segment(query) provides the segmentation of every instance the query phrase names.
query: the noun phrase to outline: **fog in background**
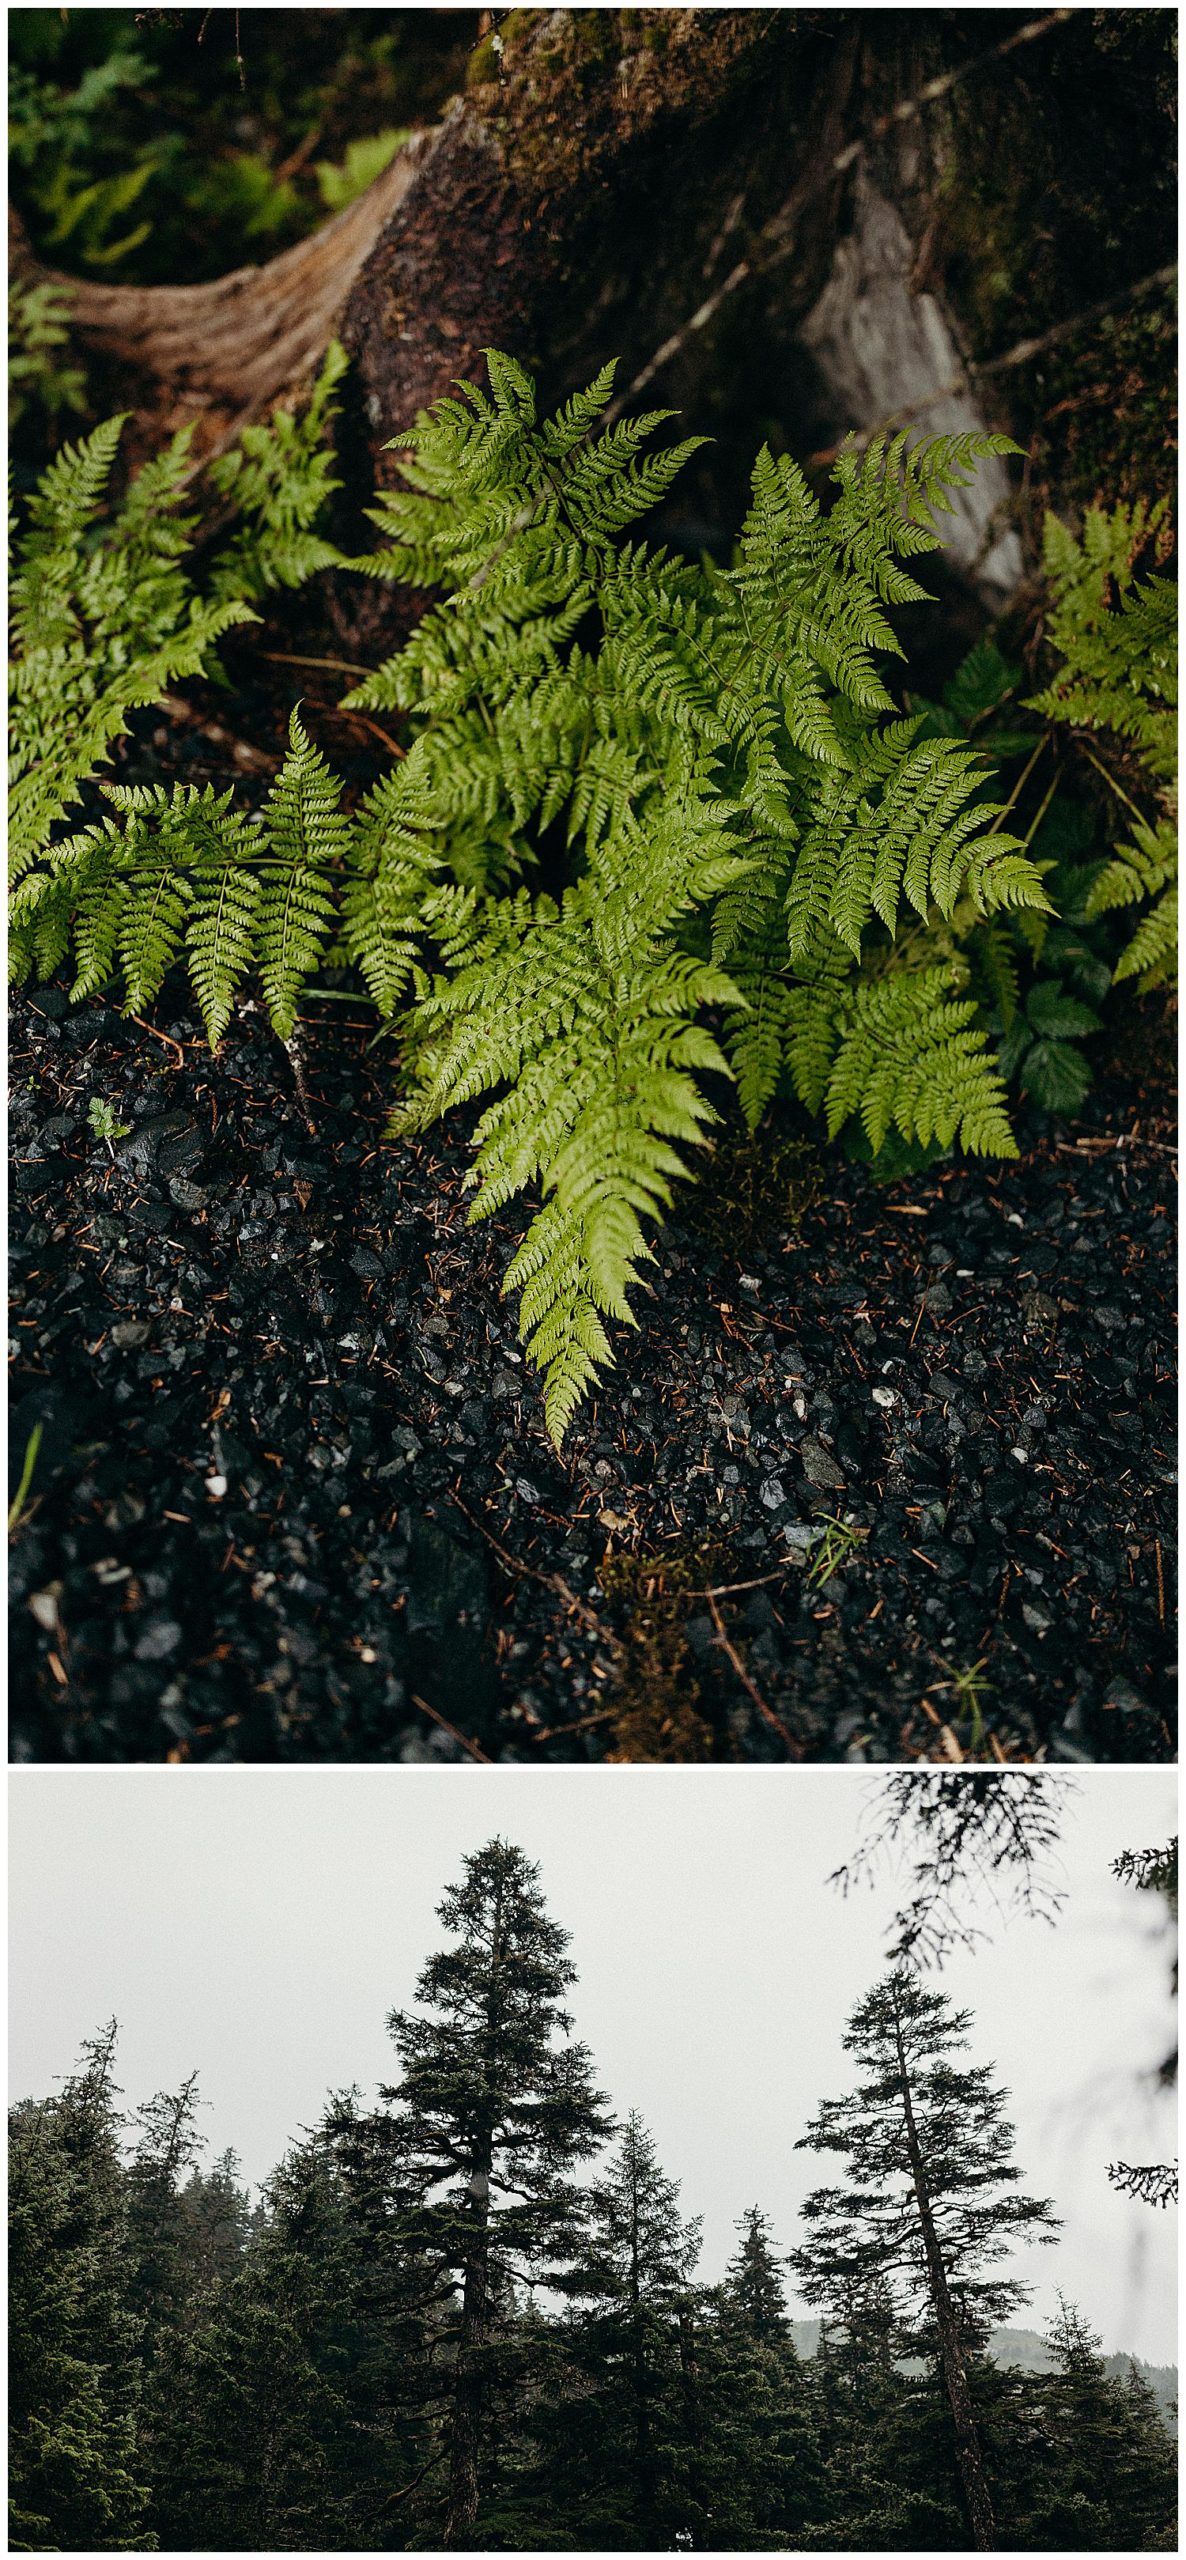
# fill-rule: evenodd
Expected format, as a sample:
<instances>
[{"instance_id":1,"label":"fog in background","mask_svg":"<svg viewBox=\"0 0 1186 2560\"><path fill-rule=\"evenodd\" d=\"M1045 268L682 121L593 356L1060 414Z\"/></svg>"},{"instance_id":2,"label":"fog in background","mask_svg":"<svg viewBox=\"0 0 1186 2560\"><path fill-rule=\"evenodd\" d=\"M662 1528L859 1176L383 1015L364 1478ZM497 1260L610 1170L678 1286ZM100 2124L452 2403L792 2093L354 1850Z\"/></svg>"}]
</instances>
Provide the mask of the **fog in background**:
<instances>
[{"instance_id":1,"label":"fog in background","mask_svg":"<svg viewBox=\"0 0 1186 2560\"><path fill-rule=\"evenodd\" d=\"M896 1906L893 1874L845 1900L826 1880L854 1852L876 1778L856 1771L752 1769L364 1769L14 1770L11 1780L12 2095L45 2095L73 2066L81 2041L113 2013L121 2020L118 2075L129 2106L199 2070L208 2154L232 2147L257 2186L301 2128L315 2124L328 2091L357 2083L369 2097L395 2067L384 2018L413 1999L418 1970L444 1937L434 1909L468 1853L501 1832L539 1863L548 1909L572 1936L575 2022L617 2110L639 2109L689 2213L704 2215L703 2275L718 2278L735 2246L734 2221L754 2201L770 2214L780 2249L798 2241L797 2206L834 2164L793 2147L819 2102L852 2084L840 2039L849 2012L885 1968L885 1932ZM975 2015L971 2059L991 2062L1010 2091L1019 2162L1030 2190L1051 2195L1066 2224L1058 2248L1023 2253L1034 2300L1017 2324L1041 2327L1061 2286L1113 2349L1174 2362L1173 2217L1117 2196L1106 2180L1109 2159L1163 2159L1174 2147L1173 2102L1147 2083L1169 2041L1168 1942L1160 1899L1117 1884L1108 1869L1121 1850L1161 1844L1177 1826L1171 1772L1112 1768L1084 1773L1067 1799L1062 1858L1068 1901L1055 1927L1017 1918L1000 1927L989 1894L974 1890L991 1942L929 1978Z\"/></svg>"}]
</instances>

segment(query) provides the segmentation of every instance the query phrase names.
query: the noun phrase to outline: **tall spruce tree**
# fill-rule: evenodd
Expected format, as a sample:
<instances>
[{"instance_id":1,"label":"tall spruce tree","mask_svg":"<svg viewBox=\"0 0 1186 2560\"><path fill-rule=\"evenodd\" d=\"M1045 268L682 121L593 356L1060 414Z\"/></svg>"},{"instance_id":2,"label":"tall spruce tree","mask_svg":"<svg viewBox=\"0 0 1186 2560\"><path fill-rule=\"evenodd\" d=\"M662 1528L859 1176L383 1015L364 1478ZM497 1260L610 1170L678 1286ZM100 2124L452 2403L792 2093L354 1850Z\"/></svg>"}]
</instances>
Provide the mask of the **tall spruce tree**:
<instances>
[{"instance_id":1,"label":"tall spruce tree","mask_svg":"<svg viewBox=\"0 0 1186 2560\"><path fill-rule=\"evenodd\" d=\"M812 2238L791 2260L806 2298L827 2305L841 2284L881 2274L891 2283L916 2351L937 2359L949 2408L956 2462L974 2548L995 2548L995 2523L969 2378L969 2361L994 2327L1026 2298L1026 2288L998 2270L1020 2237L1053 2238L1057 2224L1049 2203L1022 2194L1004 2103L987 2067L959 2068L951 2057L967 2044L972 2019L899 1966L856 2008L842 2042L861 2076L854 2091L824 2105L797 2147L839 2155L845 2164L843 2184L811 2193L802 2210Z\"/></svg>"},{"instance_id":2,"label":"tall spruce tree","mask_svg":"<svg viewBox=\"0 0 1186 2560\"><path fill-rule=\"evenodd\" d=\"M700 2224L685 2222L679 2208L679 2189L659 2165L654 2142L638 2114L629 2114L613 2157L592 2185L589 2238L578 2280L583 2304L569 2331L573 2376L566 2405L551 2411L552 2468L568 2530L590 2547L654 2550L688 2522L688 2507L699 2495L690 2460L699 2392L692 2281L700 2244Z\"/></svg>"},{"instance_id":3,"label":"tall spruce tree","mask_svg":"<svg viewBox=\"0 0 1186 2560\"><path fill-rule=\"evenodd\" d=\"M584 2045L574 2042L565 1996L575 1977L566 1934L546 1913L536 1867L512 1844L497 1838L465 1861L463 1879L440 1904L438 1915L457 1943L432 1957L417 1982L418 2011L395 2011L389 2021L403 2076L383 2094L386 2112L379 2130L402 2240L445 2283L436 2316L436 2339L450 2362L446 2431L449 2483L440 2533L446 2549L481 2548L479 2521L490 2423L497 2397L522 2372L507 2316L514 2289L561 2291L572 2284L582 2246L586 2200L574 2174L606 2140L613 2126Z\"/></svg>"},{"instance_id":4,"label":"tall spruce tree","mask_svg":"<svg viewBox=\"0 0 1186 2560\"><path fill-rule=\"evenodd\" d=\"M184 2303L195 2271L182 2198L183 2180L192 2167L200 2144L196 2127L197 2075L195 2071L175 2093L158 2093L136 2110L138 2138L124 2177L130 2298L140 2325L140 2356L147 2380L141 2430L144 2437L151 2423L151 2375L164 2339L182 2325Z\"/></svg>"},{"instance_id":5,"label":"tall spruce tree","mask_svg":"<svg viewBox=\"0 0 1186 2560\"><path fill-rule=\"evenodd\" d=\"M1045 2335L1053 2370L1037 2379L1037 2430L1043 2455L1031 2519L1046 2548L1147 2550L1171 2547L1175 2507L1176 2454L1147 2383L1132 2365L1125 2374L1108 2373L1099 2340L1074 2305L1062 2298Z\"/></svg>"},{"instance_id":6,"label":"tall spruce tree","mask_svg":"<svg viewBox=\"0 0 1186 2560\"><path fill-rule=\"evenodd\" d=\"M130 2303L126 2200L120 2155L123 2122L114 2081L115 2021L83 2047L81 2066L53 2099L15 2109L10 2123L10 2547L17 2550L133 2550L155 2547L144 2520L147 2491L137 2429L140 2325Z\"/></svg>"},{"instance_id":7,"label":"tall spruce tree","mask_svg":"<svg viewBox=\"0 0 1186 2560\"><path fill-rule=\"evenodd\" d=\"M738 2221L739 2245L720 2286L695 2307L700 2341L699 2468L705 2512L703 2546L709 2548L784 2546L817 2514L823 2481L815 2390L793 2343L780 2261L774 2249L769 2218L755 2205Z\"/></svg>"}]
</instances>

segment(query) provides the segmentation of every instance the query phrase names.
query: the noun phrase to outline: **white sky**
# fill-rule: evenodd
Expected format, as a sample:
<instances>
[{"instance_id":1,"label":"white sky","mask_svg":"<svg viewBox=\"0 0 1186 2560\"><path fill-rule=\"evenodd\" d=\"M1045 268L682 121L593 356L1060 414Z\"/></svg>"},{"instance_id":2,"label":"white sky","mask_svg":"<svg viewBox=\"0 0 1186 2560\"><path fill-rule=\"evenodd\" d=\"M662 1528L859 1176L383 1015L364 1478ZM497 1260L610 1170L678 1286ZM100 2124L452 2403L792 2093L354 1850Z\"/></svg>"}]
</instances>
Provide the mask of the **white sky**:
<instances>
[{"instance_id":1,"label":"white sky","mask_svg":"<svg viewBox=\"0 0 1186 2560\"><path fill-rule=\"evenodd\" d=\"M315 2122L327 2091L357 2081L367 2094L394 2071L385 2014L412 2001L417 1970L444 1937L434 1909L467 1853L500 1831L539 1861L549 1910L573 1935L575 2021L617 2110L642 2112L687 2211L705 2216L704 2274L718 2276L734 2246L733 2222L752 2201L770 2213L779 2247L795 2245L797 2205L827 2166L793 2145L820 2101L848 2085L840 2038L849 2011L883 1970L884 1931L895 1907L893 1878L844 1901L825 1879L853 1851L873 1778L859 1771L751 1769L364 1769L16 1770L11 1773L11 2093L44 2095L71 2067L82 2039L114 2012L122 2022L119 2075L129 2105L199 2069L210 2151L234 2145L251 2182L263 2178L300 2127ZM1113 2348L1174 2362L1173 2218L1115 2196L1106 2162L1165 2158L1174 2148L1173 2103L1139 2085L1168 2043L1167 1945L1158 1902L1115 1883L1108 1864L1122 1849L1162 1843L1177 1825L1172 1772L1113 1768L1083 1772L1067 1809L1062 1854L1070 1899L1056 1927L1014 1919L986 1949L948 1961L941 1986L976 2015L972 2059L993 2062L1011 2095L1018 2158L1032 2191L1051 2194L1067 2225L1058 2249L1027 2251L1033 2301L1018 2323L1040 2326L1060 2284Z\"/></svg>"}]
</instances>

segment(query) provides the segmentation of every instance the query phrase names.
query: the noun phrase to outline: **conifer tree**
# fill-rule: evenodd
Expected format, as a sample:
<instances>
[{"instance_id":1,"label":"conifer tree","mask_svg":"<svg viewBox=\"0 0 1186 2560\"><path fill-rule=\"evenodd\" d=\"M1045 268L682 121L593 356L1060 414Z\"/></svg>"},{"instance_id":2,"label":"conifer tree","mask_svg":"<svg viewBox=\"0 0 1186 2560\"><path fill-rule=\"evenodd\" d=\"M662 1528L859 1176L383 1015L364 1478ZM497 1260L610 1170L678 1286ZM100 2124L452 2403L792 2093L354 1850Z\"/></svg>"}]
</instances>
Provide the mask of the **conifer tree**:
<instances>
[{"instance_id":1,"label":"conifer tree","mask_svg":"<svg viewBox=\"0 0 1186 2560\"><path fill-rule=\"evenodd\" d=\"M1045 2430L1041 2491L1032 2523L1047 2548L1147 2550L1166 2547L1175 2511L1175 2454L1149 2387L1133 2365L1124 2377L1108 2373L1099 2341L1075 2306L1059 2296L1059 2307L1045 2336L1055 2369L1039 2383L1039 2406Z\"/></svg>"},{"instance_id":2,"label":"conifer tree","mask_svg":"<svg viewBox=\"0 0 1186 2560\"><path fill-rule=\"evenodd\" d=\"M136 2149L126 2174L129 2252L134 2266L133 2289L142 2322L142 2352L150 2362L156 2336L163 2326L176 2320L187 2281L186 2253L183 2246L184 2218L180 2202L183 2174L192 2167L200 2141L195 2124L198 2076L195 2071L175 2093L159 2093L136 2110L140 2131Z\"/></svg>"},{"instance_id":3,"label":"conifer tree","mask_svg":"<svg viewBox=\"0 0 1186 2560\"><path fill-rule=\"evenodd\" d=\"M10 2127L10 2445L11 2549L132 2550L155 2547L143 2521L147 2495L137 2438L138 2324L128 2304L125 2206L119 2152L122 2123L114 2081L115 2021L84 2045L81 2066L55 2098L15 2110Z\"/></svg>"},{"instance_id":4,"label":"conifer tree","mask_svg":"<svg viewBox=\"0 0 1186 2560\"><path fill-rule=\"evenodd\" d=\"M958 2472L975 2549L995 2548L995 2523L970 2386L969 2360L991 2330L1025 2298L1025 2287L997 2271L1017 2237L1051 2238L1057 2226L1049 2204L1020 2193L1020 2172L1011 2159L1013 2134L988 2068L958 2069L951 2056L967 2043L971 2018L898 1967L856 2008L843 2041L861 2076L855 2091L825 2103L798 2147L838 2154L845 2164L843 2184L811 2193L802 2210L812 2238L791 2260L807 2299L827 2303L840 2281L879 2276L889 2279L915 2349L938 2363L950 2413Z\"/></svg>"},{"instance_id":5,"label":"conifer tree","mask_svg":"<svg viewBox=\"0 0 1186 2560\"><path fill-rule=\"evenodd\" d=\"M563 2506L587 2544L608 2549L654 2549L687 2523L687 2503L697 2495L689 2476L689 2421L695 2433L696 2359L692 2279L700 2244L700 2224L683 2221L677 2185L660 2168L653 2139L637 2113L630 2113L616 2151L592 2189L589 2239L579 2278L582 2307L572 2326L569 2349L577 2378L567 2408L551 2412L556 2476Z\"/></svg>"},{"instance_id":6,"label":"conifer tree","mask_svg":"<svg viewBox=\"0 0 1186 2560\"><path fill-rule=\"evenodd\" d=\"M188 2277L187 2317L191 2322L197 2310L223 2285L230 2281L239 2269L252 2227L253 2214L248 2194L242 2183L238 2158L233 2149L227 2149L207 2170L194 2165L178 2199Z\"/></svg>"},{"instance_id":7,"label":"conifer tree","mask_svg":"<svg viewBox=\"0 0 1186 2560\"><path fill-rule=\"evenodd\" d=\"M822 2465L815 2392L793 2343L779 2262L772 2247L770 2219L755 2205L739 2221L740 2244L720 2286L699 2312L701 2390L698 2459L707 2529L704 2548L781 2546L818 2514L822 2489Z\"/></svg>"},{"instance_id":8,"label":"conifer tree","mask_svg":"<svg viewBox=\"0 0 1186 2560\"><path fill-rule=\"evenodd\" d=\"M771 2243L770 2219L755 2205L748 2209L737 2225L741 2237L737 2251L725 2275L724 2299L737 2324L746 2327L762 2345L779 2344L789 2337L784 2284Z\"/></svg>"},{"instance_id":9,"label":"conifer tree","mask_svg":"<svg viewBox=\"0 0 1186 2560\"><path fill-rule=\"evenodd\" d=\"M394 2281L391 2246L375 2255L373 2234L356 2214L334 2141L322 2130L294 2148L271 2179L236 2269L197 2306L162 2365L162 2416L155 2510L166 2548L315 2550L383 2547L416 2468L404 2411L416 2412L417 2368Z\"/></svg>"},{"instance_id":10,"label":"conifer tree","mask_svg":"<svg viewBox=\"0 0 1186 2560\"><path fill-rule=\"evenodd\" d=\"M386 2155L400 2236L435 2279L439 2343L452 2357L446 2427L449 2481L441 2532L447 2549L481 2548L479 2521L489 2429L496 2400L520 2370L505 2315L511 2287L570 2288L582 2243L585 2203L574 2174L612 2130L605 2102L594 2086L589 2051L573 2040L564 1997L575 1978L566 1933L547 1915L535 1868L517 1848L498 1838L466 1860L462 1881L445 1895L438 1914L457 1943L431 1958L416 1985L420 2011L396 2011L388 2021L403 2071L398 2083L383 2093L388 2112L374 2130Z\"/></svg>"}]
</instances>

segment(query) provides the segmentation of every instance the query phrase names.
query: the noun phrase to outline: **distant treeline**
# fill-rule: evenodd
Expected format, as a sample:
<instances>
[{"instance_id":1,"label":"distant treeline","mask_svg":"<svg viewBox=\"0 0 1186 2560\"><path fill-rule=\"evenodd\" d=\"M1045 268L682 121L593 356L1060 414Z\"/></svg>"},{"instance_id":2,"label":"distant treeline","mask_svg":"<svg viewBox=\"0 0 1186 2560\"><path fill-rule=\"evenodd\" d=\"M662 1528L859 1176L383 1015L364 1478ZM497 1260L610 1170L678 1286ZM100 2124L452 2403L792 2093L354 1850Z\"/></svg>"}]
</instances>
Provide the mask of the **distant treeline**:
<instances>
[{"instance_id":1,"label":"distant treeline","mask_svg":"<svg viewBox=\"0 0 1186 2560\"><path fill-rule=\"evenodd\" d=\"M1052 2206L1026 2193L992 2071L962 2062L971 2020L899 1965L857 2007L844 2039L843 2088L798 2135L801 2146L832 2157L834 2182L808 2196L796 2248L781 2256L758 2205L741 2218L735 2255L721 2283L697 2280L700 2238L637 2115L616 2126L565 2008L575 1973L523 1853L498 1840L471 1858L440 1908L450 1941L422 1971L415 2009L390 2018L399 2076L370 2108L355 2090L333 2098L252 2206L230 2153L209 2170L197 2166L196 2078L125 2115L115 2084L115 2025L94 2039L59 2094L15 2108L11 2140L12 2544L16 2550L1150 2550L1174 2548L1175 2455L1151 2387L1135 2366L1115 2372L1072 2306L1064 2303L1044 2342L1047 2370L994 2361L988 2344L1025 2295L1000 2267L1024 2239L1055 2242ZM784 2273L821 2316L814 2354L801 2356L786 2309ZM796 2033L791 1989L770 2038Z\"/></svg>"}]
</instances>

